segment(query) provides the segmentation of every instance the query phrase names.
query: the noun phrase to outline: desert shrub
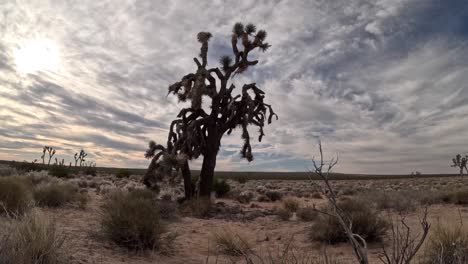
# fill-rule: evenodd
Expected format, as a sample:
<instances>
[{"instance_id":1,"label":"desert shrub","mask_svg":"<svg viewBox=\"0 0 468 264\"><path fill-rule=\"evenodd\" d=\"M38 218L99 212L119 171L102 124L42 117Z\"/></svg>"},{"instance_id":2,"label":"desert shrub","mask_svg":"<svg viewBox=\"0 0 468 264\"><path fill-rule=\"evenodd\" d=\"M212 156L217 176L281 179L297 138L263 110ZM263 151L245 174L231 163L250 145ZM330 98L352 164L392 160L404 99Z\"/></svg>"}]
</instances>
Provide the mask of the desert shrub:
<instances>
[{"instance_id":1,"label":"desert shrub","mask_svg":"<svg viewBox=\"0 0 468 264\"><path fill-rule=\"evenodd\" d=\"M102 231L107 237L118 245L131 249L141 250L146 249L155 249L160 246L161 236L165 229L161 221L159 211L154 202L143 197L139 197L123 191L117 191L108 195L102 207L101 222Z\"/></svg>"},{"instance_id":2,"label":"desert shrub","mask_svg":"<svg viewBox=\"0 0 468 264\"><path fill-rule=\"evenodd\" d=\"M310 207L305 207L303 208L299 208L297 212L297 217L301 220L307 222L316 220L318 217L318 213L314 208Z\"/></svg>"},{"instance_id":3,"label":"desert shrub","mask_svg":"<svg viewBox=\"0 0 468 264\"><path fill-rule=\"evenodd\" d=\"M447 193L446 193L443 199L446 202L462 205L468 205L468 191L467 189L464 189L455 191Z\"/></svg>"},{"instance_id":4,"label":"desert shrub","mask_svg":"<svg viewBox=\"0 0 468 264\"><path fill-rule=\"evenodd\" d=\"M31 186L29 186L26 180L19 177L2 177L0 180L0 214L14 214L12 215L22 214L32 207L31 206L33 203L31 192Z\"/></svg>"},{"instance_id":5,"label":"desert shrub","mask_svg":"<svg viewBox=\"0 0 468 264\"><path fill-rule=\"evenodd\" d=\"M276 214L281 220L285 221L289 220L292 216L293 215L291 211L283 207L282 207L275 209L276 213Z\"/></svg>"},{"instance_id":6,"label":"desert shrub","mask_svg":"<svg viewBox=\"0 0 468 264\"><path fill-rule=\"evenodd\" d=\"M36 185L49 182L56 179L50 176L49 175L47 170L43 170L41 171L34 171L26 172L24 176L32 185Z\"/></svg>"},{"instance_id":7,"label":"desert shrub","mask_svg":"<svg viewBox=\"0 0 468 264\"><path fill-rule=\"evenodd\" d=\"M80 208L84 208L88 200L87 195L79 192L78 188L70 184L50 184L38 186L34 191L34 199L38 206L49 207L58 207L63 206L68 204L75 205L79 206Z\"/></svg>"},{"instance_id":8,"label":"desert shrub","mask_svg":"<svg viewBox=\"0 0 468 264\"><path fill-rule=\"evenodd\" d=\"M371 202L380 210L385 210L392 209L398 212L410 212L416 210L418 200L417 197L406 192L382 192L372 191L359 196L359 199Z\"/></svg>"},{"instance_id":9,"label":"desert shrub","mask_svg":"<svg viewBox=\"0 0 468 264\"><path fill-rule=\"evenodd\" d=\"M47 170L49 171L49 175L59 178L68 178L69 176L69 172L70 172L68 167L59 165L53 165Z\"/></svg>"},{"instance_id":10,"label":"desert shrub","mask_svg":"<svg viewBox=\"0 0 468 264\"><path fill-rule=\"evenodd\" d=\"M461 225L449 224L439 225L434 228L429 238L425 251L425 264L455 264L468 263L468 229Z\"/></svg>"},{"instance_id":11,"label":"desert shrub","mask_svg":"<svg viewBox=\"0 0 468 264\"><path fill-rule=\"evenodd\" d=\"M149 189L134 189L130 191L129 192L128 194L131 198L136 199L145 199L154 202L156 201L156 193L153 191Z\"/></svg>"},{"instance_id":12,"label":"desert shrub","mask_svg":"<svg viewBox=\"0 0 468 264\"><path fill-rule=\"evenodd\" d=\"M159 211L159 213L162 219L169 220L174 219L177 217L178 207L177 203L173 201L169 200L161 200L157 202L157 207Z\"/></svg>"},{"instance_id":13,"label":"desert shrub","mask_svg":"<svg viewBox=\"0 0 468 264\"><path fill-rule=\"evenodd\" d=\"M248 203L254 198L254 193L250 191L241 191L236 197L237 201L238 201L243 204Z\"/></svg>"},{"instance_id":14,"label":"desert shrub","mask_svg":"<svg viewBox=\"0 0 468 264\"><path fill-rule=\"evenodd\" d=\"M213 241L216 249L219 253L228 255L233 256L244 256L249 255L252 251L252 245L246 237L240 233L236 231L231 228L223 228L213 233Z\"/></svg>"},{"instance_id":15,"label":"desert shrub","mask_svg":"<svg viewBox=\"0 0 468 264\"><path fill-rule=\"evenodd\" d=\"M8 166L0 165L0 177L7 176L17 176L19 174L17 169L13 167Z\"/></svg>"},{"instance_id":16,"label":"desert shrub","mask_svg":"<svg viewBox=\"0 0 468 264\"><path fill-rule=\"evenodd\" d=\"M282 200L282 204L283 208L291 212L297 212L297 211L299 208L299 200L293 197L286 197L286 198Z\"/></svg>"},{"instance_id":17,"label":"desert shrub","mask_svg":"<svg viewBox=\"0 0 468 264\"><path fill-rule=\"evenodd\" d=\"M243 184L247 182L249 180L247 176L241 175L237 176L236 176L232 178L233 180L239 182L237 183Z\"/></svg>"},{"instance_id":18,"label":"desert shrub","mask_svg":"<svg viewBox=\"0 0 468 264\"><path fill-rule=\"evenodd\" d=\"M349 218L352 224L352 231L361 236L368 242L381 241L389 227L389 223L379 215L377 211L371 207L366 202L359 200L344 199L338 202L338 205ZM319 218L312 228L310 234L311 239L317 241L326 242L330 244L335 244L341 242L346 242L348 239L337 218L333 216L334 213L331 207L321 209L329 214L320 214Z\"/></svg>"},{"instance_id":19,"label":"desert shrub","mask_svg":"<svg viewBox=\"0 0 468 264\"><path fill-rule=\"evenodd\" d=\"M119 169L116 174L116 177L119 178L129 178L131 174L131 172L127 169Z\"/></svg>"},{"instance_id":20,"label":"desert shrub","mask_svg":"<svg viewBox=\"0 0 468 264\"><path fill-rule=\"evenodd\" d=\"M3 264L55 264L66 263L63 247L64 240L64 236L57 230L56 226L43 215L36 211L32 211L13 223L6 229L8 235L4 236L0 242L0 263Z\"/></svg>"},{"instance_id":21,"label":"desert shrub","mask_svg":"<svg viewBox=\"0 0 468 264\"><path fill-rule=\"evenodd\" d=\"M88 166L83 169L83 173L86 175L96 176L97 174L97 170L95 166Z\"/></svg>"},{"instance_id":22,"label":"desert shrub","mask_svg":"<svg viewBox=\"0 0 468 264\"><path fill-rule=\"evenodd\" d=\"M180 212L184 215L196 217L201 218L206 218L210 216L212 205L210 199L205 199L202 198L198 199L193 199L185 201L184 202L180 207Z\"/></svg>"},{"instance_id":23,"label":"desert shrub","mask_svg":"<svg viewBox=\"0 0 468 264\"><path fill-rule=\"evenodd\" d=\"M311 198L318 199L322 199L323 198L320 192L313 192L311 196Z\"/></svg>"},{"instance_id":24,"label":"desert shrub","mask_svg":"<svg viewBox=\"0 0 468 264\"><path fill-rule=\"evenodd\" d=\"M47 165L43 164L26 162L13 162L9 165L20 171L24 172L35 171L47 170Z\"/></svg>"},{"instance_id":25,"label":"desert shrub","mask_svg":"<svg viewBox=\"0 0 468 264\"><path fill-rule=\"evenodd\" d=\"M281 200L282 196L282 194L280 192L276 191L267 191L265 194L270 200L274 202L274 201Z\"/></svg>"},{"instance_id":26,"label":"desert shrub","mask_svg":"<svg viewBox=\"0 0 468 264\"><path fill-rule=\"evenodd\" d=\"M231 190L231 187L228 182L224 179L214 178L213 185L213 191L215 191L217 197L222 197L226 194Z\"/></svg>"}]
</instances>

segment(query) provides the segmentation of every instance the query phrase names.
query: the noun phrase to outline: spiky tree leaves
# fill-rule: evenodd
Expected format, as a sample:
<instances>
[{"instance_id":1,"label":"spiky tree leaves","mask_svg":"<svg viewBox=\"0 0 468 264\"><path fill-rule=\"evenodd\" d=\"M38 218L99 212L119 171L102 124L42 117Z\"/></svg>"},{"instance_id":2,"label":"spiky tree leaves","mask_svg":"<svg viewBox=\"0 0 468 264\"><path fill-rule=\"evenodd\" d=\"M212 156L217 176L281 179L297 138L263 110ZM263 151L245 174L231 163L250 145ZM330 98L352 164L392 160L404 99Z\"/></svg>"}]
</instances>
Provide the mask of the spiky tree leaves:
<instances>
[{"instance_id":1,"label":"spiky tree leaves","mask_svg":"<svg viewBox=\"0 0 468 264\"><path fill-rule=\"evenodd\" d=\"M197 68L195 72L187 74L179 81L169 86L168 93L177 96L180 101L191 101L191 106L180 111L176 118L170 125L167 146L158 145L154 142L150 142L146 157L152 159L145 180L150 187L151 177L157 179L157 175L168 175L170 171L165 171L163 161L165 156L179 161L167 164L171 169L182 170L185 181L190 179L184 169L189 172L187 160L197 159L202 154L203 162L200 177L200 187L198 191L201 196L210 196L217 154L224 134L229 134L237 127L242 128L242 137L244 143L240 152L241 157L249 161L253 160L252 149L248 127L252 125L258 127L260 135L257 140L261 141L264 135L263 129L266 123L271 123L273 117L278 118L271 106L264 102L265 93L255 83L245 84L238 91L230 79L257 64L259 60L249 60L249 54L256 49L266 51L270 46L265 40L267 35L265 30L257 30L256 25L250 24L235 23L232 32L231 43L233 56L226 55L220 58L221 69L217 68L207 68L208 43L211 37L209 32L201 32L196 36L201 45L199 58L194 58ZM208 114L202 107L202 97L211 98L210 111Z\"/></svg>"},{"instance_id":2,"label":"spiky tree leaves","mask_svg":"<svg viewBox=\"0 0 468 264\"><path fill-rule=\"evenodd\" d=\"M464 169L465 169L468 175L467 161L468 163L468 156L463 157L459 154L457 154L455 158L452 159L453 165L452 163L451 167L456 167L460 169L460 176L463 176L463 173Z\"/></svg>"}]
</instances>

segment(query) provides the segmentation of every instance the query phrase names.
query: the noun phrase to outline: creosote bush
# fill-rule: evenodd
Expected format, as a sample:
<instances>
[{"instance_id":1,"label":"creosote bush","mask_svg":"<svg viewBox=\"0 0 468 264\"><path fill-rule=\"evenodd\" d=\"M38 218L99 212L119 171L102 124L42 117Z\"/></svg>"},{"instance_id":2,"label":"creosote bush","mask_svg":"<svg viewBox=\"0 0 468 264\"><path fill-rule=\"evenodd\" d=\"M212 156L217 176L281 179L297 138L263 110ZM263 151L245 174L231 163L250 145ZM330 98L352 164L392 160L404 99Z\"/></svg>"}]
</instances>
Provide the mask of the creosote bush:
<instances>
[{"instance_id":1,"label":"creosote bush","mask_svg":"<svg viewBox=\"0 0 468 264\"><path fill-rule=\"evenodd\" d=\"M358 200L345 199L338 202L338 206L348 215L350 220L352 223L352 232L361 235L367 242L381 241L389 227L389 223L383 218L379 214L376 210L370 207L368 203ZM334 244L349 241L337 218L333 216L334 214L332 208L328 207L321 210L329 214L321 214L310 230L310 237L313 240Z\"/></svg>"},{"instance_id":2,"label":"creosote bush","mask_svg":"<svg viewBox=\"0 0 468 264\"><path fill-rule=\"evenodd\" d=\"M158 249L161 244L161 234L166 230L161 220L160 213L154 202L145 195L137 195L121 191L117 191L108 195L102 207L101 224L103 233L112 241L119 245L127 248L136 250L151 249Z\"/></svg>"},{"instance_id":3,"label":"creosote bush","mask_svg":"<svg viewBox=\"0 0 468 264\"><path fill-rule=\"evenodd\" d=\"M42 185L37 187L34 191L34 198L38 206L51 207L60 207L66 205L75 205L81 208L85 207L88 200L87 195L79 192L78 188L70 184L64 184L50 183L52 184Z\"/></svg>"},{"instance_id":4,"label":"creosote bush","mask_svg":"<svg viewBox=\"0 0 468 264\"><path fill-rule=\"evenodd\" d=\"M15 215L22 214L30 209L33 203L31 192L31 187L26 180L19 177L2 177L0 180L0 214Z\"/></svg>"},{"instance_id":5,"label":"creosote bush","mask_svg":"<svg viewBox=\"0 0 468 264\"><path fill-rule=\"evenodd\" d=\"M280 207L275 210L277 215L281 220L285 221L289 220L292 216L293 215L291 211L283 207Z\"/></svg>"},{"instance_id":6,"label":"creosote bush","mask_svg":"<svg viewBox=\"0 0 468 264\"><path fill-rule=\"evenodd\" d=\"M0 240L0 264L57 264L66 263L63 245L65 238L57 229L55 225L42 214L34 210L21 217L18 221L13 221L7 228L7 234Z\"/></svg>"},{"instance_id":7,"label":"creosote bush","mask_svg":"<svg viewBox=\"0 0 468 264\"><path fill-rule=\"evenodd\" d=\"M129 178L131 174L131 172L129 170L125 169L119 169L116 174L116 177L119 178Z\"/></svg>"},{"instance_id":8,"label":"creosote bush","mask_svg":"<svg viewBox=\"0 0 468 264\"><path fill-rule=\"evenodd\" d=\"M68 178L69 176L70 170L68 167L60 165L53 165L47 170L49 171L49 175L59 178Z\"/></svg>"},{"instance_id":9,"label":"creosote bush","mask_svg":"<svg viewBox=\"0 0 468 264\"><path fill-rule=\"evenodd\" d=\"M216 195L216 197L222 197L228 193L231 189L231 187L228 182L224 179L214 178L213 187L213 191L215 191Z\"/></svg>"},{"instance_id":10,"label":"creosote bush","mask_svg":"<svg viewBox=\"0 0 468 264\"><path fill-rule=\"evenodd\" d=\"M435 227L430 236L425 251L425 264L459 264L468 262L468 229L462 225L458 224L440 224Z\"/></svg>"},{"instance_id":11,"label":"creosote bush","mask_svg":"<svg viewBox=\"0 0 468 264\"><path fill-rule=\"evenodd\" d=\"M228 255L233 256L246 256L253 252L251 242L241 233L229 227L224 228L219 230L213 233L213 240L216 249L219 253Z\"/></svg>"}]
</instances>

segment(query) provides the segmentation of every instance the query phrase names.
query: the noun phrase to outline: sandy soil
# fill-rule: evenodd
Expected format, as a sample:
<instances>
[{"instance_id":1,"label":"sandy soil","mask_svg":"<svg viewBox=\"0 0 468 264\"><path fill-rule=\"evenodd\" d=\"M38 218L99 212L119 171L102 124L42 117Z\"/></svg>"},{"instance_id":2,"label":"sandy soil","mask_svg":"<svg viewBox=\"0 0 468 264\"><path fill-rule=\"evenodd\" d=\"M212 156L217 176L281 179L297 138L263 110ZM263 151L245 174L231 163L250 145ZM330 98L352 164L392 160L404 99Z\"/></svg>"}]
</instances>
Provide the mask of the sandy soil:
<instances>
[{"instance_id":1,"label":"sandy soil","mask_svg":"<svg viewBox=\"0 0 468 264\"><path fill-rule=\"evenodd\" d=\"M224 256L217 256L209 242L214 231L225 228L233 228L243 233L255 246L255 251L261 254L276 253L286 246L290 241L301 254L319 254L325 249L330 255L338 256L343 263L354 263L351 248L345 244L334 246L328 246L315 242L310 242L307 235L313 223L296 220L283 221L274 215L269 215L258 217L253 220L201 219L190 217L182 217L169 223L168 229L178 235L174 242L174 251L172 255L144 252L136 253L125 250L108 241L99 234L99 227L100 207L104 196L89 188L90 201L85 209L70 208L48 209L41 209L54 219L67 238L66 248L71 257L72 263L132 263L136 264L155 263L179 263L183 264L198 263L230 263L237 260L242 263L242 259L230 259ZM432 188L449 189L459 185L464 182L458 178L437 178L433 179L418 179L378 181L340 181L335 183L337 190L368 188L372 188L377 190L410 188L419 190ZM244 190L253 190L260 185L275 185L271 188L283 191L290 195L297 194L302 204L311 206L323 204L325 200L305 197L311 187L309 182L293 181L276 181L272 182L250 181L245 184L236 186ZM430 221L434 225L441 221L463 219L467 219L468 213L466 208L453 205L434 205L429 208L430 214ZM252 203L240 204L231 199L216 200L228 205L239 205L243 213L258 210L272 210L275 206L279 206L281 202L252 202L257 205L252 207ZM418 210L406 216L408 221L413 229L418 231ZM370 245L370 251L371 263L379 263L376 256L380 250L379 245ZM396 213L384 212L390 217L396 217Z\"/></svg>"}]
</instances>

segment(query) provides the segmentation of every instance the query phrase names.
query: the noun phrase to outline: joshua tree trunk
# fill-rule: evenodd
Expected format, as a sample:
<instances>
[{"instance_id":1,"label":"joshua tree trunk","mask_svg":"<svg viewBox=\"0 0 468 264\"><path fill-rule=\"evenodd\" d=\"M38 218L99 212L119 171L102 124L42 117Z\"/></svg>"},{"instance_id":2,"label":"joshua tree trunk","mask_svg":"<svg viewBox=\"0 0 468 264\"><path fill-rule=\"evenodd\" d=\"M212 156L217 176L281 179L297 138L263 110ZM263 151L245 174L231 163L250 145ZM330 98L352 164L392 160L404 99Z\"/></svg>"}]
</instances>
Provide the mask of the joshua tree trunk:
<instances>
[{"instance_id":1,"label":"joshua tree trunk","mask_svg":"<svg viewBox=\"0 0 468 264\"><path fill-rule=\"evenodd\" d=\"M214 171L216 166L216 161L220 143L216 136L212 136L214 140L210 140L207 145L207 150L203 158L203 162L200 174L200 186L199 193L200 197L210 197L212 189L214 175Z\"/></svg>"},{"instance_id":2,"label":"joshua tree trunk","mask_svg":"<svg viewBox=\"0 0 468 264\"><path fill-rule=\"evenodd\" d=\"M191 174L189 166L188 161L185 161L185 162L181 169L182 175L184 180L184 184L185 198L187 200L191 199L193 192L191 182Z\"/></svg>"}]
</instances>

